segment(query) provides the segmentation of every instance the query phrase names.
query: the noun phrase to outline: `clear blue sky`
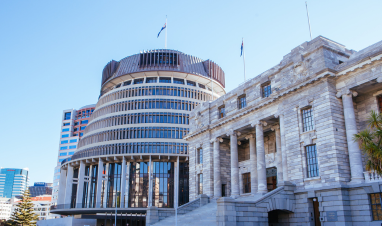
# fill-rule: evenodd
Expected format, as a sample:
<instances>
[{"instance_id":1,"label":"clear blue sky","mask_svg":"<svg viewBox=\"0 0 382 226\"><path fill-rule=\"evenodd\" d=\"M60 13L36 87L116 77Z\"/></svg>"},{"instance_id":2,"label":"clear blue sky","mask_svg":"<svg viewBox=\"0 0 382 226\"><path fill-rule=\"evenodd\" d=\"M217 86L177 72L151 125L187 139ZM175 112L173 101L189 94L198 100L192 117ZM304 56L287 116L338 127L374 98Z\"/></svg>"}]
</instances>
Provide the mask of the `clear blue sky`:
<instances>
[{"instance_id":1,"label":"clear blue sky","mask_svg":"<svg viewBox=\"0 0 382 226\"><path fill-rule=\"evenodd\" d=\"M226 73L226 90L230 91L243 81L243 65L240 56L241 37L245 38L247 77L251 78L276 65L293 48L310 39L305 10L305 1L198 1L84 1L23 1L0 1L0 96L1 100L0 155L0 167L30 168L30 185L37 181L52 182L58 148L61 116L64 109L77 108L97 102L99 93L102 69L111 59L118 60L146 49L164 48L164 36L157 38L156 36L168 15L168 48L177 50L205 59L211 59L220 65ZM357 51L382 39L381 18L382 1L378 0L312 0L308 1L313 37L322 35Z\"/></svg>"}]
</instances>

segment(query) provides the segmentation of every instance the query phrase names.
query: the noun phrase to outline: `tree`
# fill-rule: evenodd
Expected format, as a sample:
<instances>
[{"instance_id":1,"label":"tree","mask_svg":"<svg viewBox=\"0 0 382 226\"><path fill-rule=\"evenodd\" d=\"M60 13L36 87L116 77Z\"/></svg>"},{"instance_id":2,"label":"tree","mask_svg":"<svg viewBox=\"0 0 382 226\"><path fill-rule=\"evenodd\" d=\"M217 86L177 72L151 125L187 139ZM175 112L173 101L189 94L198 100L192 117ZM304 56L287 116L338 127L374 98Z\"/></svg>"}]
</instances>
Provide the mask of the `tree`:
<instances>
[{"instance_id":1,"label":"tree","mask_svg":"<svg viewBox=\"0 0 382 226\"><path fill-rule=\"evenodd\" d=\"M17 208L15 208L15 211L11 218L11 220L15 222L18 225L27 226L36 225L35 221L39 218L38 217L33 211L34 204L31 201L30 194L28 189L26 189L23 194L21 202L17 204Z\"/></svg>"},{"instance_id":2,"label":"tree","mask_svg":"<svg viewBox=\"0 0 382 226\"><path fill-rule=\"evenodd\" d=\"M375 171L378 175L382 175L382 115L372 111L368 119L368 127L371 129L366 129L362 131L357 134L355 134L353 139L359 143L360 148L367 156L366 170L371 171Z\"/></svg>"}]
</instances>

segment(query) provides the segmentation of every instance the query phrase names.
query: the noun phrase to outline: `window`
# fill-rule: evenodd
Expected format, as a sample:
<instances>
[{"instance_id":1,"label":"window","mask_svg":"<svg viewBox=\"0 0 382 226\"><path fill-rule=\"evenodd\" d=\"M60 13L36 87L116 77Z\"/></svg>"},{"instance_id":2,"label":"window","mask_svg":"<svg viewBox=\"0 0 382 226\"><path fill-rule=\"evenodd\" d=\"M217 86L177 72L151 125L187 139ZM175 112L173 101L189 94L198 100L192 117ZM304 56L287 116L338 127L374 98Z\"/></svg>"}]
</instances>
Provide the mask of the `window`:
<instances>
[{"instance_id":1,"label":"window","mask_svg":"<svg viewBox=\"0 0 382 226\"><path fill-rule=\"evenodd\" d=\"M192 81L187 80L187 85L194 86L196 86L196 83Z\"/></svg>"},{"instance_id":2,"label":"window","mask_svg":"<svg viewBox=\"0 0 382 226\"><path fill-rule=\"evenodd\" d=\"M73 155L75 153L73 152L69 152L68 155Z\"/></svg>"},{"instance_id":3,"label":"window","mask_svg":"<svg viewBox=\"0 0 382 226\"><path fill-rule=\"evenodd\" d=\"M66 146L62 146L64 147L60 147L60 150L65 150L69 147Z\"/></svg>"},{"instance_id":4,"label":"window","mask_svg":"<svg viewBox=\"0 0 382 226\"><path fill-rule=\"evenodd\" d=\"M60 156L66 156L67 154L67 152L62 152L64 153L60 153Z\"/></svg>"},{"instance_id":5,"label":"window","mask_svg":"<svg viewBox=\"0 0 382 226\"><path fill-rule=\"evenodd\" d=\"M74 128L74 131L72 132L77 132L78 130L78 128Z\"/></svg>"},{"instance_id":6,"label":"window","mask_svg":"<svg viewBox=\"0 0 382 226\"><path fill-rule=\"evenodd\" d=\"M303 131L309 131L314 129L314 125L313 118L312 108L311 107L307 109L303 109L302 112L303 127Z\"/></svg>"},{"instance_id":7,"label":"window","mask_svg":"<svg viewBox=\"0 0 382 226\"><path fill-rule=\"evenodd\" d=\"M71 124L69 123L63 123L63 126L69 126Z\"/></svg>"},{"instance_id":8,"label":"window","mask_svg":"<svg viewBox=\"0 0 382 226\"><path fill-rule=\"evenodd\" d=\"M86 126L82 126L81 128L80 126L80 130L85 130Z\"/></svg>"},{"instance_id":9,"label":"window","mask_svg":"<svg viewBox=\"0 0 382 226\"><path fill-rule=\"evenodd\" d=\"M152 205L161 208L173 208L174 198L173 200L174 194L174 162L153 162L153 180L152 200Z\"/></svg>"},{"instance_id":10,"label":"window","mask_svg":"<svg viewBox=\"0 0 382 226\"><path fill-rule=\"evenodd\" d=\"M68 143L68 140L65 140L61 141L61 144L64 144Z\"/></svg>"},{"instance_id":11,"label":"window","mask_svg":"<svg viewBox=\"0 0 382 226\"><path fill-rule=\"evenodd\" d=\"M198 194L203 194L203 174L198 174Z\"/></svg>"},{"instance_id":12,"label":"window","mask_svg":"<svg viewBox=\"0 0 382 226\"><path fill-rule=\"evenodd\" d=\"M203 162L203 150L204 149L201 148L197 149L197 162L198 164L202 164Z\"/></svg>"},{"instance_id":13,"label":"window","mask_svg":"<svg viewBox=\"0 0 382 226\"><path fill-rule=\"evenodd\" d=\"M59 159L59 162L61 162L65 160L66 159Z\"/></svg>"},{"instance_id":14,"label":"window","mask_svg":"<svg viewBox=\"0 0 382 226\"><path fill-rule=\"evenodd\" d=\"M124 81L123 86L130 85L131 85L131 80L125 82Z\"/></svg>"},{"instance_id":15,"label":"window","mask_svg":"<svg viewBox=\"0 0 382 226\"><path fill-rule=\"evenodd\" d=\"M149 77L147 78L146 79L146 83L156 83L157 82L157 78L155 77Z\"/></svg>"},{"instance_id":16,"label":"window","mask_svg":"<svg viewBox=\"0 0 382 226\"><path fill-rule=\"evenodd\" d=\"M370 194L370 201L372 212L374 222L375 221L382 220L382 210L381 197L381 193L373 193L375 194Z\"/></svg>"},{"instance_id":17,"label":"window","mask_svg":"<svg viewBox=\"0 0 382 226\"><path fill-rule=\"evenodd\" d=\"M70 140L70 143L73 143L77 142L77 139L74 139Z\"/></svg>"},{"instance_id":18,"label":"window","mask_svg":"<svg viewBox=\"0 0 382 226\"><path fill-rule=\"evenodd\" d=\"M65 134L61 136L61 138L65 138L69 137L69 134Z\"/></svg>"},{"instance_id":19,"label":"window","mask_svg":"<svg viewBox=\"0 0 382 226\"><path fill-rule=\"evenodd\" d=\"M265 83L267 84L262 85L262 97L264 98L270 96L271 92L271 84L269 83Z\"/></svg>"},{"instance_id":20,"label":"window","mask_svg":"<svg viewBox=\"0 0 382 226\"><path fill-rule=\"evenodd\" d=\"M380 96L378 96L377 99L379 107L379 113L382 113L382 95Z\"/></svg>"},{"instance_id":21,"label":"window","mask_svg":"<svg viewBox=\"0 0 382 226\"><path fill-rule=\"evenodd\" d=\"M238 108L241 109L245 107L246 107L246 97L247 96L243 95L239 97L238 100Z\"/></svg>"},{"instance_id":22,"label":"window","mask_svg":"<svg viewBox=\"0 0 382 226\"><path fill-rule=\"evenodd\" d=\"M143 79L134 79L134 84L143 84Z\"/></svg>"},{"instance_id":23,"label":"window","mask_svg":"<svg viewBox=\"0 0 382 226\"><path fill-rule=\"evenodd\" d=\"M85 120L81 121L81 124L87 124L88 122L88 120Z\"/></svg>"},{"instance_id":24,"label":"window","mask_svg":"<svg viewBox=\"0 0 382 226\"><path fill-rule=\"evenodd\" d=\"M218 108L219 119L225 117L225 106L224 105Z\"/></svg>"},{"instance_id":25,"label":"window","mask_svg":"<svg viewBox=\"0 0 382 226\"><path fill-rule=\"evenodd\" d=\"M79 122L75 122L74 125L75 126L79 125Z\"/></svg>"},{"instance_id":26,"label":"window","mask_svg":"<svg viewBox=\"0 0 382 226\"><path fill-rule=\"evenodd\" d=\"M173 83L178 84L184 84L184 79L182 79L174 78L173 81Z\"/></svg>"},{"instance_id":27,"label":"window","mask_svg":"<svg viewBox=\"0 0 382 226\"><path fill-rule=\"evenodd\" d=\"M203 89L207 89L205 87L205 85L199 84L199 87Z\"/></svg>"},{"instance_id":28,"label":"window","mask_svg":"<svg viewBox=\"0 0 382 226\"><path fill-rule=\"evenodd\" d=\"M64 115L64 120L68 120L71 119L71 112L66 112Z\"/></svg>"},{"instance_id":29,"label":"window","mask_svg":"<svg viewBox=\"0 0 382 226\"><path fill-rule=\"evenodd\" d=\"M121 84L117 84L119 85L116 85L116 89L117 88L121 87Z\"/></svg>"},{"instance_id":30,"label":"window","mask_svg":"<svg viewBox=\"0 0 382 226\"><path fill-rule=\"evenodd\" d=\"M129 184L132 186L129 186L129 207L141 207L146 208L148 205L149 180L149 163L147 162L131 162L130 165L130 179ZM125 197L122 198L125 199Z\"/></svg>"},{"instance_id":31,"label":"window","mask_svg":"<svg viewBox=\"0 0 382 226\"><path fill-rule=\"evenodd\" d=\"M68 132L69 130L69 128L64 128L66 129L62 129L62 132Z\"/></svg>"},{"instance_id":32,"label":"window","mask_svg":"<svg viewBox=\"0 0 382 226\"><path fill-rule=\"evenodd\" d=\"M307 161L308 175L306 175L310 178L311 177L315 177L319 176L319 169L318 165L317 154L316 145L310 145L305 147L307 156Z\"/></svg>"},{"instance_id":33,"label":"window","mask_svg":"<svg viewBox=\"0 0 382 226\"><path fill-rule=\"evenodd\" d=\"M76 145L73 145L69 146L69 149L75 149L76 147Z\"/></svg>"},{"instance_id":34,"label":"window","mask_svg":"<svg viewBox=\"0 0 382 226\"><path fill-rule=\"evenodd\" d=\"M171 78L169 77L160 77L159 80L160 83L171 83Z\"/></svg>"},{"instance_id":35,"label":"window","mask_svg":"<svg viewBox=\"0 0 382 226\"><path fill-rule=\"evenodd\" d=\"M84 136L83 135L83 133L80 133L80 137Z\"/></svg>"},{"instance_id":36,"label":"window","mask_svg":"<svg viewBox=\"0 0 382 226\"><path fill-rule=\"evenodd\" d=\"M72 136L78 136L78 133L77 133Z\"/></svg>"},{"instance_id":37,"label":"window","mask_svg":"<svg viewBox=\"0 0 382 226\"><path fill-rule=\"evenodd\" d=\"M244 173L243 175L242 173L243 181L243 193L251 193L251 182L250 173Z\"/></svg>"}]
</instances>

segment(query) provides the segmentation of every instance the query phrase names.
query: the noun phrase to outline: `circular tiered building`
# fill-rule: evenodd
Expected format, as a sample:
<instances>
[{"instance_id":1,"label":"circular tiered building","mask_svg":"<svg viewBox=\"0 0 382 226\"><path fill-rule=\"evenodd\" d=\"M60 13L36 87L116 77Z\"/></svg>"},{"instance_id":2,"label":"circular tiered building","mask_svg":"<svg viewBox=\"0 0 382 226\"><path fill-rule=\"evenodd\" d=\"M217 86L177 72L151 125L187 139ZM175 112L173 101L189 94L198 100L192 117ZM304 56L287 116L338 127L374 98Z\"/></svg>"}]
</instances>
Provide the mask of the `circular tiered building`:
<instances>
[{"instance_id":1,"label":"circular tiered building","mask_svg":"<svg viewBox=\"0 0 382 226\"><path fill-rule=\"evenodd\" d=\"M224 72L218 65L209 60L205 60L173 50L151 50L127 57L118 62L110 61L103 70L100 95L94 111L79 143L77 151L71 158L62 162L59 185L58 206L51 212L66 215L81 215L101 221L114 217L115 208L118 213L117 218L131 225L144 221L147 208L154 207L172 209L189 202L188 173L188 142L182 139L189 130L189 112L202 102L214 100L224 94Z\"/></svg>"}]
</instances>

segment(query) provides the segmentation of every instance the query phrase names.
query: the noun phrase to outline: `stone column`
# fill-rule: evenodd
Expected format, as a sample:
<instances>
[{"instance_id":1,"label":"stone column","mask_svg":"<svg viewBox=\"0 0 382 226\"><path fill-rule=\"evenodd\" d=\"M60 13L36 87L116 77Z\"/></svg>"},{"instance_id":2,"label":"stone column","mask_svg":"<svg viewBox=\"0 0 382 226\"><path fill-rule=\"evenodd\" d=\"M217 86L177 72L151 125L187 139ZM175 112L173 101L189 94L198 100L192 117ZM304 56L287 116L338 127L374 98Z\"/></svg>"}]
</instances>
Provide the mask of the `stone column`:
<instances>
[{"instance_id":1,"label":"stone column","mask_svg":"<svg viewBox=\"0 0 382 226\"><path fill-rule=\"evenodd\" d=\"M82 205L79 205L82 203L83 197L84 178L85 168L85 163L82 161L80 161L80 165L78 178L77 193L76 208L82 208Z\"/></svg>"},{"instance_id":2,"label":"stone column","mask_svg":"<svg viewBox=\"0 0 382 226\"><path fill-rule=\"evenodd\" d=\"M65 207L66 208L70 208L72 192L73 176L73 168L69 163L68 165L66 181L65 198L65 203L64 201Z\"/></svg>"},{"instance_id":3,"label":"stone column","mask_svg":"<svg viewBox=\"0 0 382 226\"><path fill-rule=\"evenodd\" d=\"M103 173L103 160L100 158L99 157L98 168L97 182L97 186L96 193L97 191L96 198L96 208L100 208L101 204L101 195L102 191Z\"/></svg>"},{"instance_id":4,"label":"stone column","mask_svg":"<svg viewBox=\"0 0 382 226\"><path fill-rule=\"evenodd\" d=\"M65 205L65 194L67 175L67 170L65 170L62 168L60 168L60 178L59 182L58 199L57 201L58 209L64 209L62 208L61 208L64 203Z\"/></svg>"},{"instance_id":5,"label":"stone column","mask_svg":"<svg viewBox=\"0 0 382 226\"><path fill-rule=\"evenodd\" d=\"M258 193L267 193L267 186L266 169L265 152L264 143L263 126L264 126L268 125L264 122L260 120L256 125L256 138L257 160L258 180Z\"/></svg>"},{"instance_id":6,"label":"stone column","mask_svg":"<svg viewBox=\"0 0 382 226\"><path fill-rule=\"evenodd\" d=\"M213 142L213 151L214 177L214 198L218 198L222 196L222 188L221 177L220 158L220 146L219 142L223 141L222 140L221 138L216 138L211 140L212 144Z\"/></svg>"},{"instance_id":7,"label":"stone column","mask_svg":"<svg viewBox=\"0 0 382 226\"><path fill-rule=\"evenodd\" d=\"M122 166L121 175L121 189L120 206L118 207L123 208L124 208L125 204L124 201L125 203L124 195L125 197L126 185L126 161L124 157L122 157L122 164L121 168Z\"/></svg>"},{"instance_id":8,"label":"stone column","mask_svg":"<svg viewBox=\"0 0 382 226\"><path fill-rule=\"evenodd\" d=\"M255 136L254 134L250 134L250 135L246 137L249 141L250 155L250 162L251 188L251 192L252 194L256 194L258 190L258 181L257 162L256 147L255 140Z\"/></svg>"},{"instance_id":9,"label":"stone column","mask_svg":"<svg viewBox=\"0 0 382 226\"><path fill-rule=\"evenodd\" d=\"M362 154L360 150L357 142L353 140L354 135L357 134L357 126L352 97L352 95L357 96L357 93L352 91L348 90L342 93L342 98L344 113L346 132L348 148L350 168L351 170L351 183L359 183L364 182L363 168L362 159Z\"/></svg>"},{"instance_id":10,"label":"stone column","mask_svg":"<svg viewBox=\"0 0 382 226\"><path fill-rule=\"evenodd\" d=\"M237 136L240 134L235 131L233 131L231 130L228 135L230 136L230 141L231 161L231 197L235 198L239 196L239 177L238 158L238 151Z\"/></svg>"},{"instance_id":11,"label":"stone column","mask_svg":"<svg viewBox=\"0 0 382 226\"><path fill-rule=\"evenodd\" d=\"M276 126L272 126L271 130L275 131L276 139L276 148L277 154L276 158L277 174L277 180L278 186L282 186L283 184L283 173L282 160L281 143L280 130L280 126L278 125L274 125Z\"/></svg>"},{"instance_id":12,"label":"stone column","mask_svg":"<svg viewBox=\"0 0 382 226\"><path fill-rule=\"evenodd\" d=\"M151 207L152 205L153 200L152 200L153 182L153 163L150 155L149 164L149 184L148 201L148 206Z\"/></svg>"},{"instance_id":13,"label":"stone column","mask_svg":"<svg viewBox=\"0 0 382 226\"><path fill-rule=\"evenodd\" d=\"M280 116L279 114L280 132L281 150L282 159L283 177L284 182L287 181L289 181L288 169L287 160L286 148L285 133L284 115L282 113Z\"/></svg>"}]
</instances>

